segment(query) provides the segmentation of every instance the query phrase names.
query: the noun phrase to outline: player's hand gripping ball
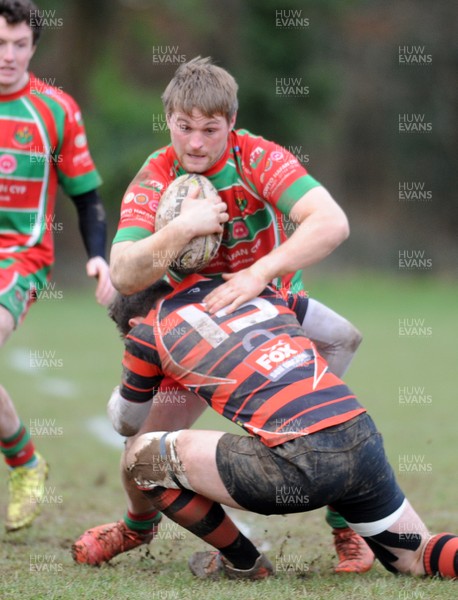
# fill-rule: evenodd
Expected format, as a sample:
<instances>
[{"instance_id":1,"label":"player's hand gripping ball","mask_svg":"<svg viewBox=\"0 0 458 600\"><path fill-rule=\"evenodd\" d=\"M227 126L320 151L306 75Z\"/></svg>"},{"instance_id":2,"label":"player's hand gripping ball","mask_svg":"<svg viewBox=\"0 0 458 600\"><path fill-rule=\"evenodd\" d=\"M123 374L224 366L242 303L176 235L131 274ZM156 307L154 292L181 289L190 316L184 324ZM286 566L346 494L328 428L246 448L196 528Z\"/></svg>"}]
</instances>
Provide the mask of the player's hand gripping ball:
<instances>
[{"instance_id":1,"label":"player's hand gripping ball","mask_svg":"<svg viewBox=\"0 0 458 600\"><path fill-rule=\"evenodd\" d=\"M218 193L217 190L207 178L199 174L187 174L179 177L171 182L161 197L156 213L155 228L158 231L180 214L182 202L196 186L199 190L198 198L207 198ZM170 268L182 274L197 272L203 268L214 258L218 251L222 238L222 232L203 236L198 236L192 239L182 250L179 256L171 263ZM200 218L197 213L196 219Z\"/></svg>"}]
</instances>

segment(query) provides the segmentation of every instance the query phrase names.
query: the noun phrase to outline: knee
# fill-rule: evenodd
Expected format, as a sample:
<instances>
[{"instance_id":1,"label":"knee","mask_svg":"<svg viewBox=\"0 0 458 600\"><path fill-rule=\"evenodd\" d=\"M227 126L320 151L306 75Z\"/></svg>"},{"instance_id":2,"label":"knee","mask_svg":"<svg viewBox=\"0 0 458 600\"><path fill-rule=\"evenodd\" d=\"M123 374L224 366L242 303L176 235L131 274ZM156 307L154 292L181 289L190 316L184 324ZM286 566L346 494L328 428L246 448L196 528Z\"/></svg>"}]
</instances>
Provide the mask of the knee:
<instances>
[{"instance_id":1,"label":"knee","mask_svg":"<svg viewBox=\"0 0 458 600\"><path fill-rule=\"evenodd\" d=\"M168 467L167 462L167 455L161 447L164 445L164 437L167 432L162 431L160 432L152 432L143 434L136 437L125 450L124 468L128 477L134 480L137 487L143 490L152 489L160 484L169 487L165 485L167 478Z\"/></svg>"}]
</instances>

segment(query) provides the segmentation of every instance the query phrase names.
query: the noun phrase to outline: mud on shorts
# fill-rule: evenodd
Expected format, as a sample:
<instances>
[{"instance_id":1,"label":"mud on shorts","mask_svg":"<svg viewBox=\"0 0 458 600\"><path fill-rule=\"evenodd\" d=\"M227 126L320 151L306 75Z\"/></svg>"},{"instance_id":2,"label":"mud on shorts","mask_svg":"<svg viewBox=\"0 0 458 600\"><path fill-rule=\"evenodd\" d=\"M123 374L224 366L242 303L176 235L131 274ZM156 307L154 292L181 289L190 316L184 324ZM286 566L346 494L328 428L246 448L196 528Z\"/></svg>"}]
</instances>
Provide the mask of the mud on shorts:
<instances>
[{"instance_id":1,"label":"mud on shorts","mask_svg":"<svg viewBox=\"0 0 458 600\"><path fill-rule=\"evenodd\" d=\"M37 291L42 290L46 286L49 267L42 268L34 272L30 272L21 261L14 258L8 258L2 259L0 254L0 305L5 307L12 315L14 319L15 327L23 320L30 306L37 298Z\"/></svg>"},{"instance_id":2,"label":"mud on shorts","mask_svg":"<svg viewBox=\"0 0 458 600\"><path fill-rule=\"evenodd\" d=\"M287 442L272 448L267 447L256 437L225 434L218 443L216 457L218 471L228 492L235 501L247 510L265 515L303 512L330 505L352 524L372 523L389 517L399 510L405 498L395 479L394 473L386 458L381 435L369 415L364 413L346 422Z\"/></svg>"}]
</instances>

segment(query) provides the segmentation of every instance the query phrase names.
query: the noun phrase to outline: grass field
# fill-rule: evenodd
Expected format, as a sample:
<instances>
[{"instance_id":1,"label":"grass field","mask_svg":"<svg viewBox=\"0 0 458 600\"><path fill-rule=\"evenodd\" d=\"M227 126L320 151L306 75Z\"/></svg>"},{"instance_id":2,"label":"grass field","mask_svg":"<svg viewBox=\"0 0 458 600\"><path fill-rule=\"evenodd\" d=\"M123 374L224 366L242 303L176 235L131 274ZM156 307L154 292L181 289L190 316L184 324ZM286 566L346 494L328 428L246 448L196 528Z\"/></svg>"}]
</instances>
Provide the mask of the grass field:
<instances>
[{"instance_id":1,"label":"grass field","mask_svg":"<svg viewBox=\"0 0 458 600\"><path fill-rule=\"evenodd\" d=\"M117 472L122 440L111 435L105 415L105 403L118 380L122 345L112 324L86 291L63 290L57 299L44 298L32 309L26 321L0 354L0 381L10 391L26 425L32 429L37 447L52 464L43 510L32 528L12 534L3 533L0 554L0 600L151 599L254 600L263 598L308 599L456 599L458 590L454 582L394 577L377 565L364 576L337 576L332 573L333 555L330 531L323 518L324 511L285 517L264 517L238 512L234 517L271 559L278 571L277 577L260 583L195 581L185 565L192 551L206 549L206 545L167 520L155 543L121 556L101 568L75 566L70 555L71 542L88 527L121 518L125 503ZM310 281L311 294L336 309L355 323L364 334L364 341L346 380L369 409L385 438L388 455L406 493L433 531L458 531L456 456L458 404L456 400L456 341L458 334L455 285L426 279L389 279L370 275ZM222 429L226 423L207 412L199 425ZM0 510L6 510L6 467L0 489Z\"/></svg>"}]
</instances>

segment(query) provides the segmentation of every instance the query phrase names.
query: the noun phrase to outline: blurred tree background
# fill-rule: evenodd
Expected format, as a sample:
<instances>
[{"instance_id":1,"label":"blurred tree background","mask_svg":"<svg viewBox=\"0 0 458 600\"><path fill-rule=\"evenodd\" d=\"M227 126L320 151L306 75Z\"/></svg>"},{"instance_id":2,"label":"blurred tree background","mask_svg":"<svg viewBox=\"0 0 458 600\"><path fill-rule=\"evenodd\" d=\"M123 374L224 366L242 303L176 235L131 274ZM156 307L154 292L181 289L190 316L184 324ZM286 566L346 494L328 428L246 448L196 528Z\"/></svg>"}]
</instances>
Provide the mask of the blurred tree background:
<instances>
[{"instance_id":1,"label":"blurred tree background","mask_svg":"<svg viewBox=\"0 0 458 600\"><path fill-rule=\"evenodd\" d=\"M120 202L126 187L149 154L169 141L159 97L179 64L197 55L210 56L234 75L240 85L238 125L289 148L314 176L326 186L348 214L352 230L350 239L318 268L323 269L383 269L399 274L399 251L418 251L431 260L433 269L414 273L446 277L456 273L458 251L457 164L457 84L458 41L455 28L458 18L457 4L451 0L433 3L422 0L322 0L318 2L290 0L96 0L36 0L49 21L33 63L34 73L73 95L82 107L92 153L105 182L101 190L109 215L109 242L116 229ZM57 234L58 273L66 273L70 261L83 262L83 251L74 226L65 226L64 235ZM426 131L400 131L399 121L406 117L426 124ZM70 203L60 200L58 212L65 224L75 218Z\"/></svg>"}]
</instances>

